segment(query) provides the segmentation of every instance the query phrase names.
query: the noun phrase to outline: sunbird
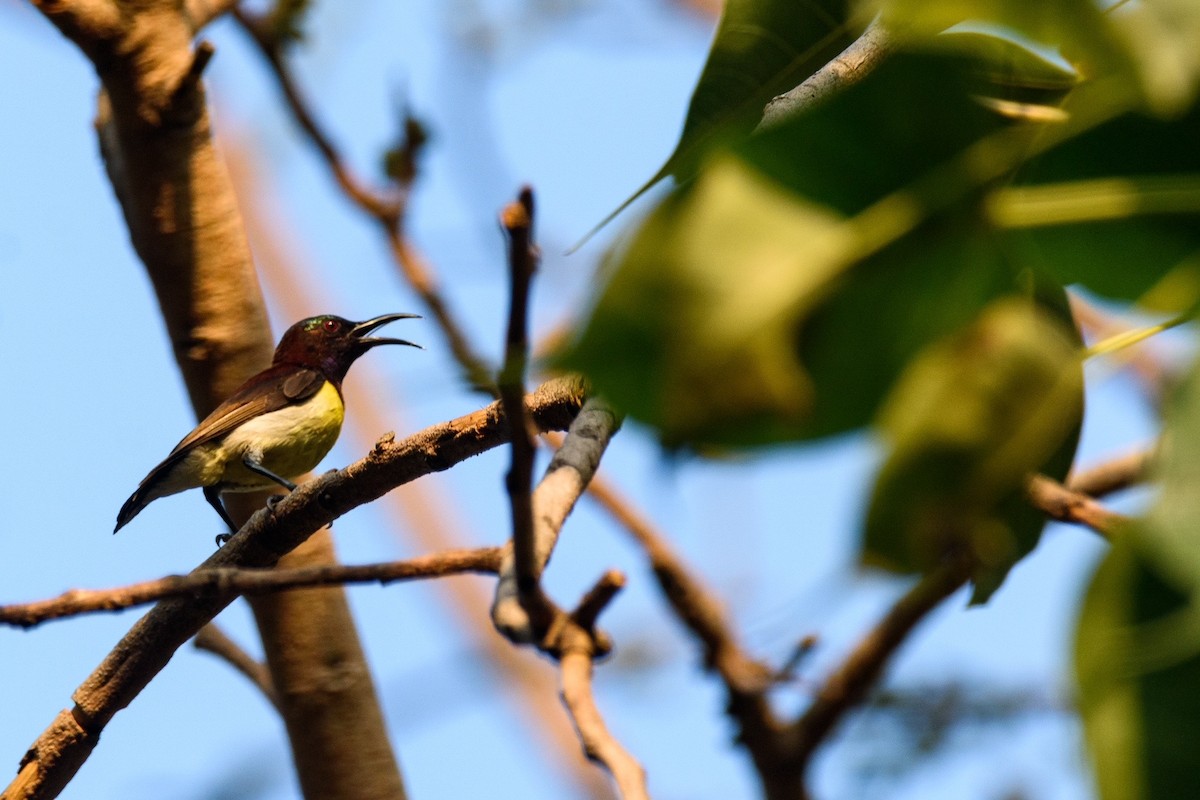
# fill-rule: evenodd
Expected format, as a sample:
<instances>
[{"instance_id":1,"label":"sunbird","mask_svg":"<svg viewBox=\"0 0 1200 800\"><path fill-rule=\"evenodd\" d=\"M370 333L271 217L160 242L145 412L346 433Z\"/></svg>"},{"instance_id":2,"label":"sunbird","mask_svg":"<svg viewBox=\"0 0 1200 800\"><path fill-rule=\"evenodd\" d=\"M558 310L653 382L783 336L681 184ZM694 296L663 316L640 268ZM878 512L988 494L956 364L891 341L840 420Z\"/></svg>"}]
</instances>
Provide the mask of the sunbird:
<instances>
[{"instance_id":1,"label":"sunbird","mask_svg":"<svg viewBox=\"0 0 1200 800\"><path fill-rule=\"evenodd\" d=\"M392 344L420 347L407 340L367 336L382 325L399 319L420 318L416 314L392 313L355 323L334 315L315 316L296 323L285 332L276 348L271 366L247 380L175 446L167 458L151 470L119 510L114 534L155 499L201 486L205 498L232 532L237 530L220 501L220 493L251 491L278 485L294 490L293 479L314 468L333 446L340 432L344 415L341 384L353 362L375 346ZM218 544L230 538L220 535Z\"/></svg>"}]
</instances>

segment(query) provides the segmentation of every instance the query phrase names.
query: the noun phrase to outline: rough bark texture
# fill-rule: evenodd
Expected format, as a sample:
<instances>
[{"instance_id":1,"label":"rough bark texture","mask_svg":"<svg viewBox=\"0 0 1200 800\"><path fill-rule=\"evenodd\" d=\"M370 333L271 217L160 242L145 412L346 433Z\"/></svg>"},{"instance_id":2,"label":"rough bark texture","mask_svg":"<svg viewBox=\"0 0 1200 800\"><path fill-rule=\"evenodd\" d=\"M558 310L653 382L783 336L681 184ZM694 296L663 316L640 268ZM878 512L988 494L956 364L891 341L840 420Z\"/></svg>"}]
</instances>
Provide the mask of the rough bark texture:
<instances>
[{"instance_id":1,"label":"rough bark texture","mask_svg":"<svg viewBox=\"0 0 1200 800\"><path fill-rule=\"evenodd\" d=\"M176 358L198 417L203 417L245 379L270 363L273 340L229 175L215 148L200 72L212 53L210 45L192 46L196 22L181 3L168 0L44 0L36 5L90 57L104 87L96 120L101 150L135 247L154 286ZM290 598L256 612L262 628L265 650L273 671L285 670L291 684L319 685L332 659L361 678L338 686L339 703L311 704L295 693L284 693L283 705L300 781L308 797L359 798L404 797L401 780L343 590L327 588L295 603ZM305 563L335 563L331 544L309 553ZM302 629L313 646L293 651L291 639ZM335 737L341 736L335 749L322 751ZM305 725L290 725L293 717L305 719ZM304 707L293 713L293 700Z\"/></svg>"},{"instance_id":2,"label":"rough bark texture","mask_svg":"<svg viewBox=\"0 0 1200 800\"><path fill-rule=\"evenodd\" d=\"M305 798L396 798L404 794L391 748L373 747L361 752L361 730L384 731L385 725L342 587L300 590L249 598L268 657L267 661L289 736L302 790ZM279 566L291 568L327 565L337 561L330 530L326 527L280 561ZM355 764L354 771L345 769L345 764Z\"/></svg>"}]
</instances>

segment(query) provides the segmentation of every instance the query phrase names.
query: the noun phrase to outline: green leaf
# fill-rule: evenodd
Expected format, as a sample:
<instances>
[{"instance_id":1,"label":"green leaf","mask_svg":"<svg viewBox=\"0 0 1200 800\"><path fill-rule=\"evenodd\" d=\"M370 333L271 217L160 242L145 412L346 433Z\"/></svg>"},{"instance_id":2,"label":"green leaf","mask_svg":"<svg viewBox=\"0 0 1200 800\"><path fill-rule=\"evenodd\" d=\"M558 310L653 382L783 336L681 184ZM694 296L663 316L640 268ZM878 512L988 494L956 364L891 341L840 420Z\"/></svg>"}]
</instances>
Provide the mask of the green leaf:
<instances>
[{"instance_id":1,"label":"green leaf","mask_svg":"<svg viewBox=\"0 0 1200 800\"><path fill-rule=\"evenodd\" d=\"M1136 300L1178 268L1191 275L1191 283L1200 282L1200 264L1193 263L1200 254L1200 146L1200 106L1199 102L1180 117L1168 121L1130 112L1068 139L1032 161L1020 174L1018 185L997 195L990 205L997 223L1011 229L1008 239L1024 261L1065 284L1078 283L1099 294L1121 299ZM1196 301L1194 288L1190 298L1179 296L1171 311L1182 310ZM1067 111L1074 111L1074 104L1068 100Z\"/></svg>"},{"instance_id":2,"label":"green leaf","mask_svg":"<svg viewBox=\"0 0 1200 800\"><path fill-rule=\"evenodd\" d=\"M977 31L955 29L941 34L922 43L922 47L935 51L945 51L968 57L976 63L975 74L981 96L994 100L992 106L1016 115L1030 115L1029 106L1054 107L1079 81L1079 75L1064 61L1044 52L1032 49L1010 38ZM1048 118L1057 118L1053 113Z\"/></svg>"},{"instance_id":3,"label":"green leaf","mask_svg":"<svg viewBox=\"0 0 1200 800\"><path fill-rule=\"evenodd\" d=\"M1196 363L1183 383L1179 385L1171 399L1158 457L1160 493L1143 526L1142 537L1155 554L1163 572L1170 577L1172 582L1200 596L1200 541L1196 533L1200 528L1200 438L1200 363Z\"/></svg>"},{"instance_id":4,"label":"green leaf","mask_svg":"<svg viewBox=\"0 0 1200 800\"><path fill-rule=\"evenodd\" d=\"M627 412L658 427L663 441L669 445L767 442L778 438L781 427L801 424L812 402L811 383L794 356L794 319L805 302L814 302L836 261L801 269L798 256L837 233L841 217L825 207L804 204L738 161L728 157L713 164L687 189L676 193L647 219L619 259L590 325L566 359L571 368L582 368L596 385ZM725 422L736 421L738 425L723 429Z\"/></svg>"},{"instance_id":5,"label":"green leaf","mask_svg":"<svg viewBox=\"0 0 1200 800\"><path fill-rule=\"evenodd\" d=\"M767 101L802 82L853 42L846 0L727 0L707 60L692 95L678 143L661 169L597 227L602 227L655 184L670 175L682 180L692 177L706 154L751 132L761 119Z\"/></svg>"},{"instance_id":6,"label":"green leaf","mask_svg":"<svg viewBox=\"0 0 1200 800\"><path fill-rule=\"evenodd\" d=\"M992 299L1017 290L1013 270L975 204L982 191L977 161L956 161L977 140L1006 129L1008 122L975 101L963 58L897 56L864 81L808 112L740 145L733 156L715 156L694 182L677 189L608 263L609 281L564 365L587 373L603 393L634 417L655 427L667 445L752 446L833 434L867 424L893 379L925 344L965 324Z\"/></svg>"},{"instance_id":7,"label":"green leaf","mask_svg":"<svg viewBox=\"0 0 1200 800\"><path fill-rule=\"evenodd\" d=\"M1200 5L1190 0L1143 0L1110 4L1109 10L1091 0L868 0L860 4L863 13L880 12L889 28L911 39L925 39L962 23L1002 30L1013 37L1056 48L1088 78L1105 78L1136 94L1140 105L1158 115L1173 115L1192 102L1200 85L1200 54L1195 45L1200 39Z\"/></svg>"},{"instance_id":8,"label":"green leaf","mask_svg":"<svg viewBox=\"0 0 1200 800\"><path fill-rule=\"evenodd\" d=\"M1192 0L1141 0L1121 4L1112 14L1118 35L1138 66L1144 92L1152 109L1161 116L1173 116L1181 109L1194 102L1200 85L1200 14L1200 4Z\"/></svg>"},{"instance_id":9,"label":"green leaf","mask_svg":"<svg viewBox=\"0 0 1200 800\"><path fill-rule=\"evenodd\" d=\"M1088 77L1129 69L1129 59L1112 21L1094 0L1042 0L1036 3L1025 0L868 0L862 4L867 13L878 12L887 26L911 41L927 39L963 23L1002 31L1012 38L1034 42L1039 45L1060 48L1068 60L1082 70Z\"/></svg>"},{"instance_id":10,"label":"green leaf","mask_svg":"<svg viewBox=\"0 0 1200 800\"><path fill-rule=\"evenodd\" d=\"M1146 518L1119 535L1091 583L1076 632L1075 669L1085 730L1102 800L1161 800L1200 796L1200 773L1195 766L1195 743L1200 740L1200 601L1200 500L1196 488L1200 481L1200 368L1197 364L1170 400L1158 469L1161 490Z\"/></svg>"},{"instance_id":11,"label":"green leaf","mask_svg":"<svg viewBox=\"0 0 1200 800\"><path fill-rule=\"evenodd\" d=\"M1200 796L1200 770L1196 770L1195 747L1200 738L1200 612L1191 598L1167 577L1159 559L1148 555L1135 528L1119 536L1094 577L1085 599L1075 639L1075 671L1080 709L1101 800L1172 800Z\"/></svg>"},{"instance_id":12,"label":"green leaf","mask_svg":"<svg viewBox=\"0 0 1200 800\"><path fill-rule=\"evenodd\" d=\"M878 423L889 451L875 482L865 526L864 561L899 571L928 571L950 554L971 555L977 602L986 599L1017 560L1033 549L1045 521L1025 500L1025 487L1030 474L1048 470L1061 478L1071 460L1082 417L1082 367L1075 331L1030 298L1012 297L994 303L968 328L930 346L908 366L886 401Z\"/></svg>"}]
</instances>

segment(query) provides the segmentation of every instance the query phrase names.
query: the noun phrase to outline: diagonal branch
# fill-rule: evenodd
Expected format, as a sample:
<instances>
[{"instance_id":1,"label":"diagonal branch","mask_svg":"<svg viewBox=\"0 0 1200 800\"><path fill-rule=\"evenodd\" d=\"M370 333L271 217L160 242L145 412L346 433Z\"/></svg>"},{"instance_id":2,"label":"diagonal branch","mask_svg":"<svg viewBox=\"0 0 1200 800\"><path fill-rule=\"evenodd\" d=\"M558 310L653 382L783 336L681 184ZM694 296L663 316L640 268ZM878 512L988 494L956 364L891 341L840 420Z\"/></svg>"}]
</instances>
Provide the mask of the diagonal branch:
<instances>
[{"instance_id":1,"label":"diagonal branch","mask_svg":"<svg viewBox=\"0 0 1200 800\"><path fill-rule=\"evenodd\" d=\"M258 511L226 546L209 557L198 569L268 567L333 519L397 486L432 472L444 470L463 460L506 442L509 432L498 402L473 413L432 427L398 442L385 436L365 459L303 484L272 508ZM90 754L105 726L118 711L128 705L165 665L176 650L234 599L229 595L166 599L141 618L73 695L74 707L63 711L37 739L21 761L18 776L3 795L6 799L51 797L60 792ZM565 428L582 403L582 385L576 380L565 378L546 382L527 399L532 421L541 429Z\"/></svg>"},{"instance_id":2,"label":"diagonal branch","mask_svg":"<svg viewBox=\"0 0 1200 800\"><path fill-rule=\"evenodd\" d=\"M756 130L761 131L774 127L804 111L833 94L860 81L885 59L897 47L894 38L877 17L858 38L840 54L800 84L787 92L772 99L764 109L762 118Z\"/></svg>"},{"instance_id":3,"label":"diagonal branch","mask_svg":"<svg viewBox=\"0 0 1200 800\"><path fill-rule=\"evenodd\" d=\"M1109 540L1132 521L1128 517L1109 510L1089 495L1071 489L1043 475L1036 475L1028 483L1026 491L1030 503L1052 520L1086 526Z\"/></svg>"},{"instance_id":4,"label":"diagonal branch","mask_svg":"<svg viewBox=\"0 0 1200 800\"><path fill-rule=\"evenodd\" d=\"M775 714L766 695L776 671L750 656L739 643L734 626L716 596L670 547L651 522L620 496L612 486L598 476L589 485L590 494L638 543L646 554L663 596L677 617L702 646L706 668L715 672L725 686L727 698L726 712L737 725L737 741L747 749L765 786L776 771L775 765L784 757L783 724ZM769 797L788 795L767 792Z\"/></svg>"},{"instance_id":5,"label":"diagonal branch","mask_svg":"<svg viewBox=\"0 0 1200 800\"><path fill-rule=\"evenodd\" d=\"M195 636L193 642L197 649L208 652L224 660L245 676L278 711L283 712L280 697L271 675L268 665L253 658L234 641L215 623L207 623Z\"/></svg>"},{"instance_id":6,"label":"diagonal branch","mask_svg":"<svg viewBox=\"0 0 1200 800\"><path fill-rule=\"evenodd\" d=\"M970 574L970 566L965 560L949 560L925 575L896 602L880 622L862 638L844 661L819 687L810 706L788 729L786 736L790 738L787 761L781 765L802 784L804 774L814 752L849 709L861 702L910 633L932 610L966 583Z\"/></svg>"},{"instance_id":7,"label":"diagonal branch","mask_svg":"<svg viewBox=\"0 0 1200 800\"><path fill-rule=\"evenodd\" d=\"M1154 446L1113 458L1080 471L1073 471L1067 481L1067 489L1095 497L1101 497L1127 489L1146 481L1154 464L1156 454Z\"/></svg>"}]
</instances>

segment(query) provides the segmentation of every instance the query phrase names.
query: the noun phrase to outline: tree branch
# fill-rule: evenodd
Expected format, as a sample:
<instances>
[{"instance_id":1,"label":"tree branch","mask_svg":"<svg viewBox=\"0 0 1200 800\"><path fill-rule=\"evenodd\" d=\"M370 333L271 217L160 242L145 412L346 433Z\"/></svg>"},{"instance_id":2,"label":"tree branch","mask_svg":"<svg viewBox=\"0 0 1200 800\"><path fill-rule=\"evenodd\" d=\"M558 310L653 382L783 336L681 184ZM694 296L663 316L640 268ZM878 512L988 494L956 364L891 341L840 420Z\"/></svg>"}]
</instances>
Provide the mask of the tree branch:
<instances>
[{"instance_id":1,"label":"tree branch","mask_svg":"<svg viewBox=\"0 0 1200 800\"><path fill-rule=\"evenodd\" d=\"M253 658L214 623L207 623L196 635L192 641L197 649L208 652L226 661L249 680L278 711L283 712L281 701L267 665Z\"/></svg>"},{"instance_id":2,"label":"tree branch","mask_svg":"<svg viewBox=\"0 0 1200 800\"><path fill-rule=\"evenodd\" d=\"M272 508L258 511L226 545L208 558L198 569L268 567L317 530L348 511L422 475L446 469L463 460L506 442L509 431L497 402L473 413L429 428L399 442L384 436L365 459L303 484ZM167 663L174 651L233 600L229 595L166 599L141 618L73 695L75 707L63 711L33 744L21 762L18 777L4 793L5 800L53 797L65 786L89 755L105 726L118 711L126 706ZM545 383L529 397L528 408L535 424L544 429L562 429L580 407L583 387L577 379L562 378Z\"/></svg>"},{"instance_id":3,"label":"tree branch","mask_svg":"<svg viewBox=\"0 0 1200 800\"><path fill-rule=\"evenodd\" d=\"M27 603L0 606L0 623L16 627L29 628L48 621L102 611L115 612L169 598L228 595L232 597L268 593L306 587L340 585L350 583L387 583L467 573L496 574L500 565L501 547L442 552L403 561L356 566L336 564L290 569L252 569L224 568L194 571L186 575L172 575L153 580L105 590L72 590L50 599Z\"/></svg>"},{"instance_id":4,"label":"tree branch","mask_svg":"<svg viewBox=\"0 0 1200 800\"><path fill-rule=\"evenodd\" d=\"M737 725L737 739L750 755L765 786L783 755L782 724L771 707L767 694L777 671L751 657L740 644L732 624L716 596L672 550L663 536L600 475L589 483L589 493L638 543L645 552L664 598L680 621L701 644L706 668L715 672L725 686L727 697L726 712Z\"/></svg>"},{"instance_id":5,"label":"tree branch","mask_svg":"<svg viewBox=\"0 0 1200 800\"><path fill-rule=\"evenodd\" d=\"M965 584L969 577L969 565L962 560L948 561L924 576L898 600L885 616L855 647L848 657L820 686L811 705L785 734L791 740L787 748L788 758L784 765L802 783L804 774L815 750L846 712L861 701L895 653L918 623L943 601Z\"/></svg>"},{"instance_id":6,"label":"tree branch","mask_svg":"<svg viewBox=\"0 0 1200 800\"><path fill-rule=\"evenodd\" d=\"M1145 482L1156 459L1155 448L1151 447L1114 458L1069 475L1066 483L1068 490L1095 497L1101 497L1127 489Z\"/></svg>"},{"instance_id":7,"label":"tree branch","mask_svg":"<svg viewBox=\"0 0 1200 800\"><path fill-rule=\"evenodd\" d=\"M278 44L270 37L260 19L239 9L232 14L254 42L281 88L287 107L305 135L313 145L343 194L376 222L387 240L394 261L446 338L449 347L468 382L477 389L496 396L492 370L485 359L473 349L464 331L455 318L426 260L404 233L405 192L398 186L392 186L393 192L377 192L353 175L330 136L321 127L288 67Z\"/></svg>"},{"instance_id":8,"label":"tree branch","mask_svg":"<svg viewBox=\"0 0 1200 800\"><path fill-rule=\"evenodd\" d=\"M766 106L756 132L772 128L804 111L833 94L860 81L885 59L895 49L895 41L877 17L859 37L844 51L803 82L787 92L772 99Z\"/></svg>"},{"instance_id":9,"label":"tree branch","mask_svg":"<svg viewBox=\"0 0 1200 800\"><path fill-rule=\"evenodd\" d=\"M590 397L572 422L563 444L552 459L532 498L533 519L532 552L538 576L550 558L563 526L578 499L591 483L607 445L620 426L620 417L602 401ZM511 641L525 643L537 641L544 633L548 618L532 618L521 601L519 581L512 542L506 545L492 609L493 625Z\"/></svg>"},{"instance_id":10,"label":"tree branch","mask_svg":"<svg viewBox=\"0 0 1200 800\"><path fill-rule=\"evenodd\" d=\"M1132 522L1129 518L1109 510L1090 496L1070 489L1043 475L1036 475L1028 482L1027 495L1032 505L1056 521L1082 525L1088 527L1105 538L1111 538Z\"/></svg>"},{"instance_id":11,"label":"tree branch","mask_svg":"<svg viewBox=\"0 0 1200 800\"><path fill-rule=\"evenodd\" d=\"M592 687L593 658L597 651L597 642L594 627L598 615L624 585L624 577L618 572L609 570L583 599L561 632L556 646L560 653L561 694L587 757L594 762L601 764L613 777L620 795L625 800L648 800L645 771L629 752L623 748L608 729L596 704Z\"/></svg>"},{"instance_id":12,"label":"tree branch","mask_svg":"<svg viewBox=\"0 0 1200 800\"><path fill-rule=\"evenodd\" d=\"M535 626L543 629L549 621L549 606L540 590L541 567L536 552L532 490L532 479L536 442L529 429L524 408L524 384L528 358L528 304L532 279L537 263L537 254L533 239L534 208L532 191L527 186L521 190L518 200L506 206L501 215L501 222L507 236L510 283L510 298L504 361L497 383L501 403L511 424L511 465L506 477L506 487L510 499L512 571L516 581L517 599L523 611L535 621Z\"/></svg>"}]
</instances>

